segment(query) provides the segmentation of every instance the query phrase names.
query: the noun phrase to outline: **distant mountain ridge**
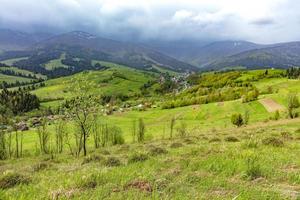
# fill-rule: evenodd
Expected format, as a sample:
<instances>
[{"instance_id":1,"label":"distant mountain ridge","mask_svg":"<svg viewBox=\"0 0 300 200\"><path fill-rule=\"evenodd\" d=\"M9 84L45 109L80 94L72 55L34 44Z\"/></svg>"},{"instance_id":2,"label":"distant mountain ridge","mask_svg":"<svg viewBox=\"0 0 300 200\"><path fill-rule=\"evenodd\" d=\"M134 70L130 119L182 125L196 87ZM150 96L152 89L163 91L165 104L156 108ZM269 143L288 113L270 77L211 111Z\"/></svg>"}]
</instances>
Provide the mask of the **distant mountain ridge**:
<instances>
[{"instance_id":1,"label":"distant mountain ridge","mask_svg":"<svg viewBox=\"0 0 300 200\"><path fill-rule=\"evenodd\" d=\"M60 58L64 53L66 62L70 64L70 68L66 69L55 69L61 72L57 74L66 74L80 70L89 69L93 68L91 61L95 60L99 60L117 63L140 69L150 69L156 66L163 68L180 72L188 71L207 70L218 70L237 67L241 67L250 69L265 68L287 68L293 66L300 66L300 42L294 42L265 45L240 40L234 41L215 41L217 42L184 40L176 41L158 41L152 40L145 42L125 42L99 37L95 35L81 31L75 31L58 35L44 34L29 34L16 31L0 29L0 61L13 58L27 57L27 59L17 61L15 65L21 68L32 69L39 73L51 73L42 67L47 63ZM76 69L76 62L80 64L80 69Z\"/></svg>"},{"instance_id":2,"label":"distant mountain ridge","mask_svg":"<svg viewBox=\"0 0 300 200\"><path fill-rule=\"evenodd\" d=\"M121 42L114 40L102 38L82 31L74 31L67 33L53 36L33 44L28 47L18 51L9 51L5 52L0 55L0 60L8 59L18 57L28 57L27 59L21 60L15 63L17 67L29 70L34 70L39 73L46 74L51 74L52 72L47 71L42 67L48 62L60 58L63 53L66 57L65 60L70 64L70 68L66 69L55 69L61 71L57 74L65 74L77 72L76 66L80 65L80 70L89 69L93 69L92 62L94 60L99 60L117 63L140 69L150 69L154 65L163 68L181 72L188 71L197 71L196 67L176 59L144 46L125 42ZM57 72L53 75L56 76Z\"/></svg>"},{"instance_id":3,"label":"distant mountain ridge","mask_svg":"<svg viewBox=\"0 0 300 200\"><path fill-rule=\"evenodd\" d=\"M205 67L205 69L213 70L217 70L222 69L228 67L234 67L239 66L244 67L248 69L271 68L287 68L295 66L300 66L300 42L291 42L287 43L280 43L268 46L263 48L250 50L237 54L230 56L223 59L216 60Z\"/></svg>"}]
</instances>

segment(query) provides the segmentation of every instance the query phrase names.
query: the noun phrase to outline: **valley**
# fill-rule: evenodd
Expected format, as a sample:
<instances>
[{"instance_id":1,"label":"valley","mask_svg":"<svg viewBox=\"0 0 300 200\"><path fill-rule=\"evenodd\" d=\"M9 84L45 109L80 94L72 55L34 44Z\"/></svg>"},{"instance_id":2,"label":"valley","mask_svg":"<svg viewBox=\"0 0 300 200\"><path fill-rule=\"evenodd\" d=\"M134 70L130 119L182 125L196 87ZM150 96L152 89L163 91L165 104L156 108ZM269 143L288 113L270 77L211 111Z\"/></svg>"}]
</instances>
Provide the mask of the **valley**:
<instances>
[{"instance_id":1,"label":"valley","mask_svg":"<svg viewBox=\"0 0 300 200\"><path fill-rule=\"evenodd\" d=\"M285 44L279 47L249 43L218 42L206 45L189 57L192 62L184 62L184 55L177 59L170 56L171 51L167 54L143 46L101 38L88 33L76 31L48 38L37 43L30 40L21 48L0 52L0 199L295 199L299 198L300 190L300 129L299 124L300 72L296 53L298 45L292 43L293 51ZM284 62L276 53L287 52ZM267 58L262 58L260 52L273 54ZM256 62L247 62L249 57ZM194 54L201 52L201 57Z\"/></svg>"}]
</instances>

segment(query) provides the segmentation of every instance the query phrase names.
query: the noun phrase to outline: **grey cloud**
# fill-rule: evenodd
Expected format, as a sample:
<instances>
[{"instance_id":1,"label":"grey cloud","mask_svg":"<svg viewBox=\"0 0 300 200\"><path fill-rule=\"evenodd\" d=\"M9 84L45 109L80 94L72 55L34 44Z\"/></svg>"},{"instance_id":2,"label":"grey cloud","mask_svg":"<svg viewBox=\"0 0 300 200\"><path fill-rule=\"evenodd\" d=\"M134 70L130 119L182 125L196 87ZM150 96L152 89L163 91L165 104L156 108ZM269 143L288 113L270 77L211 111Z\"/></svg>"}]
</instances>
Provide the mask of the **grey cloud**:
<instances>
[{"instance_id":1,"label":"grey cloud","mask_svg":"<svg viewBox=\"0 0 300 200\"><path fill-rule=\"evenodd\" d=\"M274 19L270 18L260 18L262 19L258 19L251 22L251 24L260 26L271 25L275 24L276 22L275 23Z\"/></svg>"},{"instance_id":2,"label":"grey cloud","mask_svg":"<svg viewBox=\"0 0 300 200\"><path fill-rule=\"evenodd\" d=\"M200 40L211 39L219 40L226 39L234 39L249 40L263 43L284 41L289 40L299 40L300 38L296 33L300 31L300 25L297 21L300 17L298 0L254 0L250 1L228 0L221 1L217 0L201 0L201 1L189 0L85 0L0 0L0 28L8 28L26 31L50 32L62 32L76 30L81 30L86 31L107 37L111 37L120 38L125 40L148 39L173 40L184 39L196 39Z\"/></svg>"}]
</instances>

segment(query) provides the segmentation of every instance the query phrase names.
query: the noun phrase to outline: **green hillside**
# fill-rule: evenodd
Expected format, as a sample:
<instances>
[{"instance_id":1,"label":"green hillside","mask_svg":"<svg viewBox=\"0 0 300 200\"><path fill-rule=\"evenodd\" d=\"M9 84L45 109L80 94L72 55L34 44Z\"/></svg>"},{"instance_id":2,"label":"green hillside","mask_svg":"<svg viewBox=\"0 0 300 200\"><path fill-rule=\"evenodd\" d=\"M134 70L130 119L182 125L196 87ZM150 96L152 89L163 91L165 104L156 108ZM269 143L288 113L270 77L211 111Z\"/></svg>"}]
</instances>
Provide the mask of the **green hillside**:
<instances>
[{"instance_id":1,"label":"green hillside","mask_svg":"<svg viewBox=\"0 0 300 200\"><path fill-rule=\"evenodd\" d=\"M46 86L38 89L32 92L42 99L53 100L58 100L66 99L79 95L71 91L74 85L79 81L87 82L91 84L91 94L98 95L104 94L108 95L113 94L119 94L131 96L140 93L140 87L142 86L150 80L154 80L158 75L153 73L137 70L124 66L111 63L103 62L99 62L110 68L109 69L97 71L89 71L83 72L70 76L49 80L45 82Z\"/></svg>"}]
</instances>

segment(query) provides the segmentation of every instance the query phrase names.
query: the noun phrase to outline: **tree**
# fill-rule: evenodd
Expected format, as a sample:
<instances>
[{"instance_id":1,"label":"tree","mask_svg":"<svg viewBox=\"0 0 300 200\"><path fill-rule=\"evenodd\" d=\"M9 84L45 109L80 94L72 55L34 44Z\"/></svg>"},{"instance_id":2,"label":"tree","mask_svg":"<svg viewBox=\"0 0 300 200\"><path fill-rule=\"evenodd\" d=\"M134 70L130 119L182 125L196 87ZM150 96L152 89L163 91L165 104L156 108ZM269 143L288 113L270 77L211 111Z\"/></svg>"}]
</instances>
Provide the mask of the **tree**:
<instances>
[{"instance_id":1,"label":"tree","mask_svg":"<svg viewBox=\"0 0 300 200\"><path fill-rule=\"evenodd\" d=\"M233 114L231 117L231 120L232 124L238 127L241 127L244 123L244 121L242 115L239 113L235 113L237 114Z\"/></svg>"},{"instance_id":2,"label":"tree","mask_svg":"<svg viewBox=\"0 0 300 200\"><path fill-rule=\"evenodd\" d=\"M292 119L297 117L298 116L298 112L295 110L300 107L300 105L298 97L294 94L290 94L288 97L288 114L291 119L292 117Z\"/></svg>"},{"instance_id":3,"label":"tree","mask_svg":"<svg viewBox=\"0 0 300 200\"><path fill-rule=\"evenodd\" d=\"M95 87L92 83L85 81L83 74L79 74L75 79L71 81L73 83L70 89L71 91L76 97L68 101L66 101L65 106L67 108L67 112L69 116L73 121L78 129L77 135L75 132L75 136L77 147L76 153L78 157L83 149L84 156L88 155L87 154L87 141L90 135L92 128L94 120L93 119L93 114L97 108L97 101L96 97L92 96L90 90Z\"/></svg>"}]
</instances>

